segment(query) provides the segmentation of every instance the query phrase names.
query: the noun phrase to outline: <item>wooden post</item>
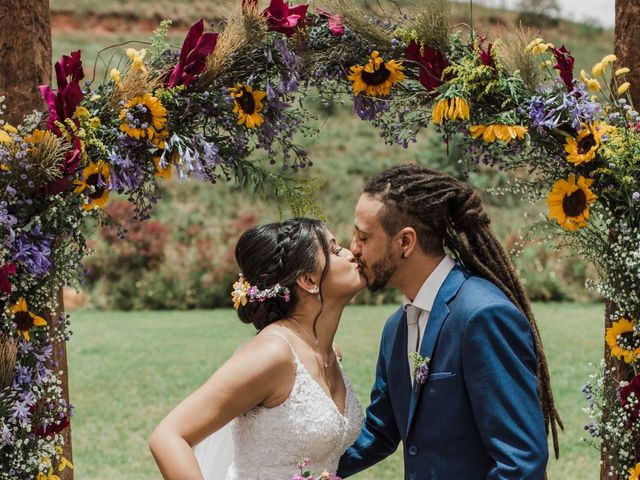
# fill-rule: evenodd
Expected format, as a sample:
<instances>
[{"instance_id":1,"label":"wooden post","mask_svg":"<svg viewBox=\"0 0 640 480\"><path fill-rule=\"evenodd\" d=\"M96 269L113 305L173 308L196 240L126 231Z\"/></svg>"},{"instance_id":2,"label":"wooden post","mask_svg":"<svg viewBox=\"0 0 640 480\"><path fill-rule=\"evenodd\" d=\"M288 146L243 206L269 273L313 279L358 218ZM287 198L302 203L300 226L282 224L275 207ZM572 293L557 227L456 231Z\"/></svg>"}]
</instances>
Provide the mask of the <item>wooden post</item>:
<instances>
[{"instance_id":1,"label":"wooden post","mask_svg":"<svg viewBox=\"0 0 640 480\"><path fill-rule=\"evenodd\" d=\"M24 116L34 110L45 110L45 105L36 87L51 83L52 58L49 0L0 0L0 95L4 95L7 108L4 117L8 122L14 125L20 124ZM68 376L66 343L53 345L53 361L57 369L64 372L62 379L65 400L69 403ZM58 296L59 304L59 311L48 315L48 322L52 327L63 313L62 290L51 293ZM71 461L72 457L70 426L63 433L65 440L63 456ZM59 474L62 480L73 480L73 470L67 468Z\"/></svg>"},{"instance_id":2,"label":"wooden post","mask_svg":"<svg viewBox=\"0 0 640 480\"><path fill-rule=\"evenodd\" d=\"M632 70L625 78L631 83L630 93L636 109L640 108L640 53L637 48L640 43L640 0L615 0L615 39L614 52L618 59L613 68L628 67ZM617 360L610 355L609 348L605 345L605 363L607 370L615 365L618 379L629 379L631 375L631 370L629 366ZM607 445L603 441L601 455L601 480L624 480L610 477L606 473L610 466L609 453L605 451ZM605 329L611 326L612 315L615 310L615 305L607 301L605 313Z\"/></svg>"},{"instance_id":3,"label":"wooden post","mask_svg":"<svg viewBox=\"0 0 640 480\"><path fill-rule=\"evenodd\" d=\"M626 77L631 84L630 93L635 105L636 109L640 109L638 102L640 99L640 51L638 51L638 45L640 45L640 0L616 0L615 5L615 42L614 51L618 59L615 68L628 67L632 70Z\"/></svg>"}]
</instances>

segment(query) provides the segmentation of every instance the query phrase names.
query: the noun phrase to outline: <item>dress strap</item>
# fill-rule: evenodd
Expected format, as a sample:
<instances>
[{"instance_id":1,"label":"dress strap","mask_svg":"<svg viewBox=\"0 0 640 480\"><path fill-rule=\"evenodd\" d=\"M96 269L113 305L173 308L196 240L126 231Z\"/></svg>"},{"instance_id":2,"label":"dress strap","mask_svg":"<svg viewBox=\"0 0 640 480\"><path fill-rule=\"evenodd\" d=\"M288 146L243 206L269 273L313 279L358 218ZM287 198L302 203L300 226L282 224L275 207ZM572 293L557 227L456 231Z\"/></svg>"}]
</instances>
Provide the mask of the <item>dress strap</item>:
<instances>
[{"instance_id":1,"label":"dress strap","mask_svg":"<svg viewBox=\"0 0 640 480\"><path fill-rule=\"evenodd\" d=\"M285 335L282 334L277 331L273 330L272 330L268 333L264 333L263 336L269 336L276 337L280 338L286 342L289 346L293 355L295 361L298 361L298 357L292 345Z\"/></svg>"}]
</instances>

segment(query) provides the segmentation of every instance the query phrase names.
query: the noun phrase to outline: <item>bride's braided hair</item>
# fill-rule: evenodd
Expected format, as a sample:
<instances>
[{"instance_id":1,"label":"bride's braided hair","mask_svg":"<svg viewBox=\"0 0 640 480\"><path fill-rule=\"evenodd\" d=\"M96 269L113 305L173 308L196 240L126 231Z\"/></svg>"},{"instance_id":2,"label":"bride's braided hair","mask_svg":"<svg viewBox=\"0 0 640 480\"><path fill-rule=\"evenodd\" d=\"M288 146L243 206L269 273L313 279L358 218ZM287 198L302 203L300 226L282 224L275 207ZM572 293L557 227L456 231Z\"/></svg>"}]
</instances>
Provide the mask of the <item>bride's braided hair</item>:
<instances>
[{"instance_id":1,"label":"bride's braided hair","mask_svg":"<svg viewBox=\"0 0 640 480\"><path fill-rule=\"evenodd\" d=\"M386 169L370 180L363 192L383 201L384 207L378 219L387 234L394 235L403 228L409 226L416 230L421 249L432 256L442 254L446 245L469 271L496 284L522 312L530 322L538 353L538 369L539 389L547 434L551 426L555 456L559 457L558 431L556 426L564 427L555 407L547 364L538 328L527 297L509 259L502 246L489 228L490 221L483 209L481 198L470 186L450 176L412 164L396 166Z\"/></svg>"},{"instance_id":2,"label":"bride's braided hair","mask_svg":"<svg viewBox=\"0 0 640 480\"><path fill-rule=\"evenodd\" d=\"M244 276L248 282L262 290L278 284L289 289L291 298L288 302L279 297L260 302L252 302L240 307L238 311L239 318L246 323L252 323L259 331L274 322L290 315L298 301L296 290L296 281L299 276L316 270L318 256L321 251L326 261L320 284L326 275L328 269L330 256L329 247L326 237L326 228L321 221L308 218L293 218L285 221L257 226L243 233L236 246L235 253L236 260Z\"/></svg>"}]
</instances>

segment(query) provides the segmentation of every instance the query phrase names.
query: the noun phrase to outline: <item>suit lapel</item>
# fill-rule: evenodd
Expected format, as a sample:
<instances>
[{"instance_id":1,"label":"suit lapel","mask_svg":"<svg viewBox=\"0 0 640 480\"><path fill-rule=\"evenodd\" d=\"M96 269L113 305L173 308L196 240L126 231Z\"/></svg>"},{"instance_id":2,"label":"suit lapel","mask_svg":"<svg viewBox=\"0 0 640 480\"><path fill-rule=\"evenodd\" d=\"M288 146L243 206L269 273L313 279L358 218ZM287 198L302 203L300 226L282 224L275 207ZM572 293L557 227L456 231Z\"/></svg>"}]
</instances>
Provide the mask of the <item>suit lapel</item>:
<instances>
[{"instance_id":1,"label":"suit lapel","mask_svg":"<svg viewBox=\"0 0 640 480\"><path fill-rule=\"evenodd\" d=\"M402 312L393 344L388 370L388 382L393 383L393 387L389 389L393 399L394 411L397 421L398 428L404 428L407 424L408 411L407 406L410 402L411 386L408 362L407 358L407 328L406 313Z\"/></svg>"},{"instance_id":2,"label":"suit lapel","mask_svg":"<svg viewBox=\"0 0 640 480\"><path fill-rule=\"evenodd\" d=\"M449 274L436 296L434 302L424 333L420 348L420 355L423 357L433 358L434 350L442 327L449 313L449 309L448 304L458 291L465 278L465 272L458 262ZM409 408L407 427L406 431L408 435L420 395L422 384L415 383L412 392Z\"/></svg>"}]
</instances>

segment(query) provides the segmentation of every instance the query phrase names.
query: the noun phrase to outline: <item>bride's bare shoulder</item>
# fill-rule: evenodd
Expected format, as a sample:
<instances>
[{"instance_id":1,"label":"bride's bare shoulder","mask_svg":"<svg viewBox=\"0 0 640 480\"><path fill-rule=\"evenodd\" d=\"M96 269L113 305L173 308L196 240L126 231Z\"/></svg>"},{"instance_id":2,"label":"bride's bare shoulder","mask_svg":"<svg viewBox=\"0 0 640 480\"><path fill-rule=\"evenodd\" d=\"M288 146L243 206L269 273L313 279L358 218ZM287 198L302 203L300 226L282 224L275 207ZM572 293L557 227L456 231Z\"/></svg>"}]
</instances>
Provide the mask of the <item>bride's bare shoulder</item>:
<instances>
[{"instance_id":1,"label":"bride's bare shoulder","mask_svg":"<svg viewBox=\"0 0 640 480\"><path fill-rule=\"evenodd\" d=\"M254 362L264 362L263 365L268 365L273 367L293 365L293 357L292 348L286 335L280 332L280 329L267 327L256 336L239 347L233 356L251 357Z\"/></svg>"}]
</instances>

